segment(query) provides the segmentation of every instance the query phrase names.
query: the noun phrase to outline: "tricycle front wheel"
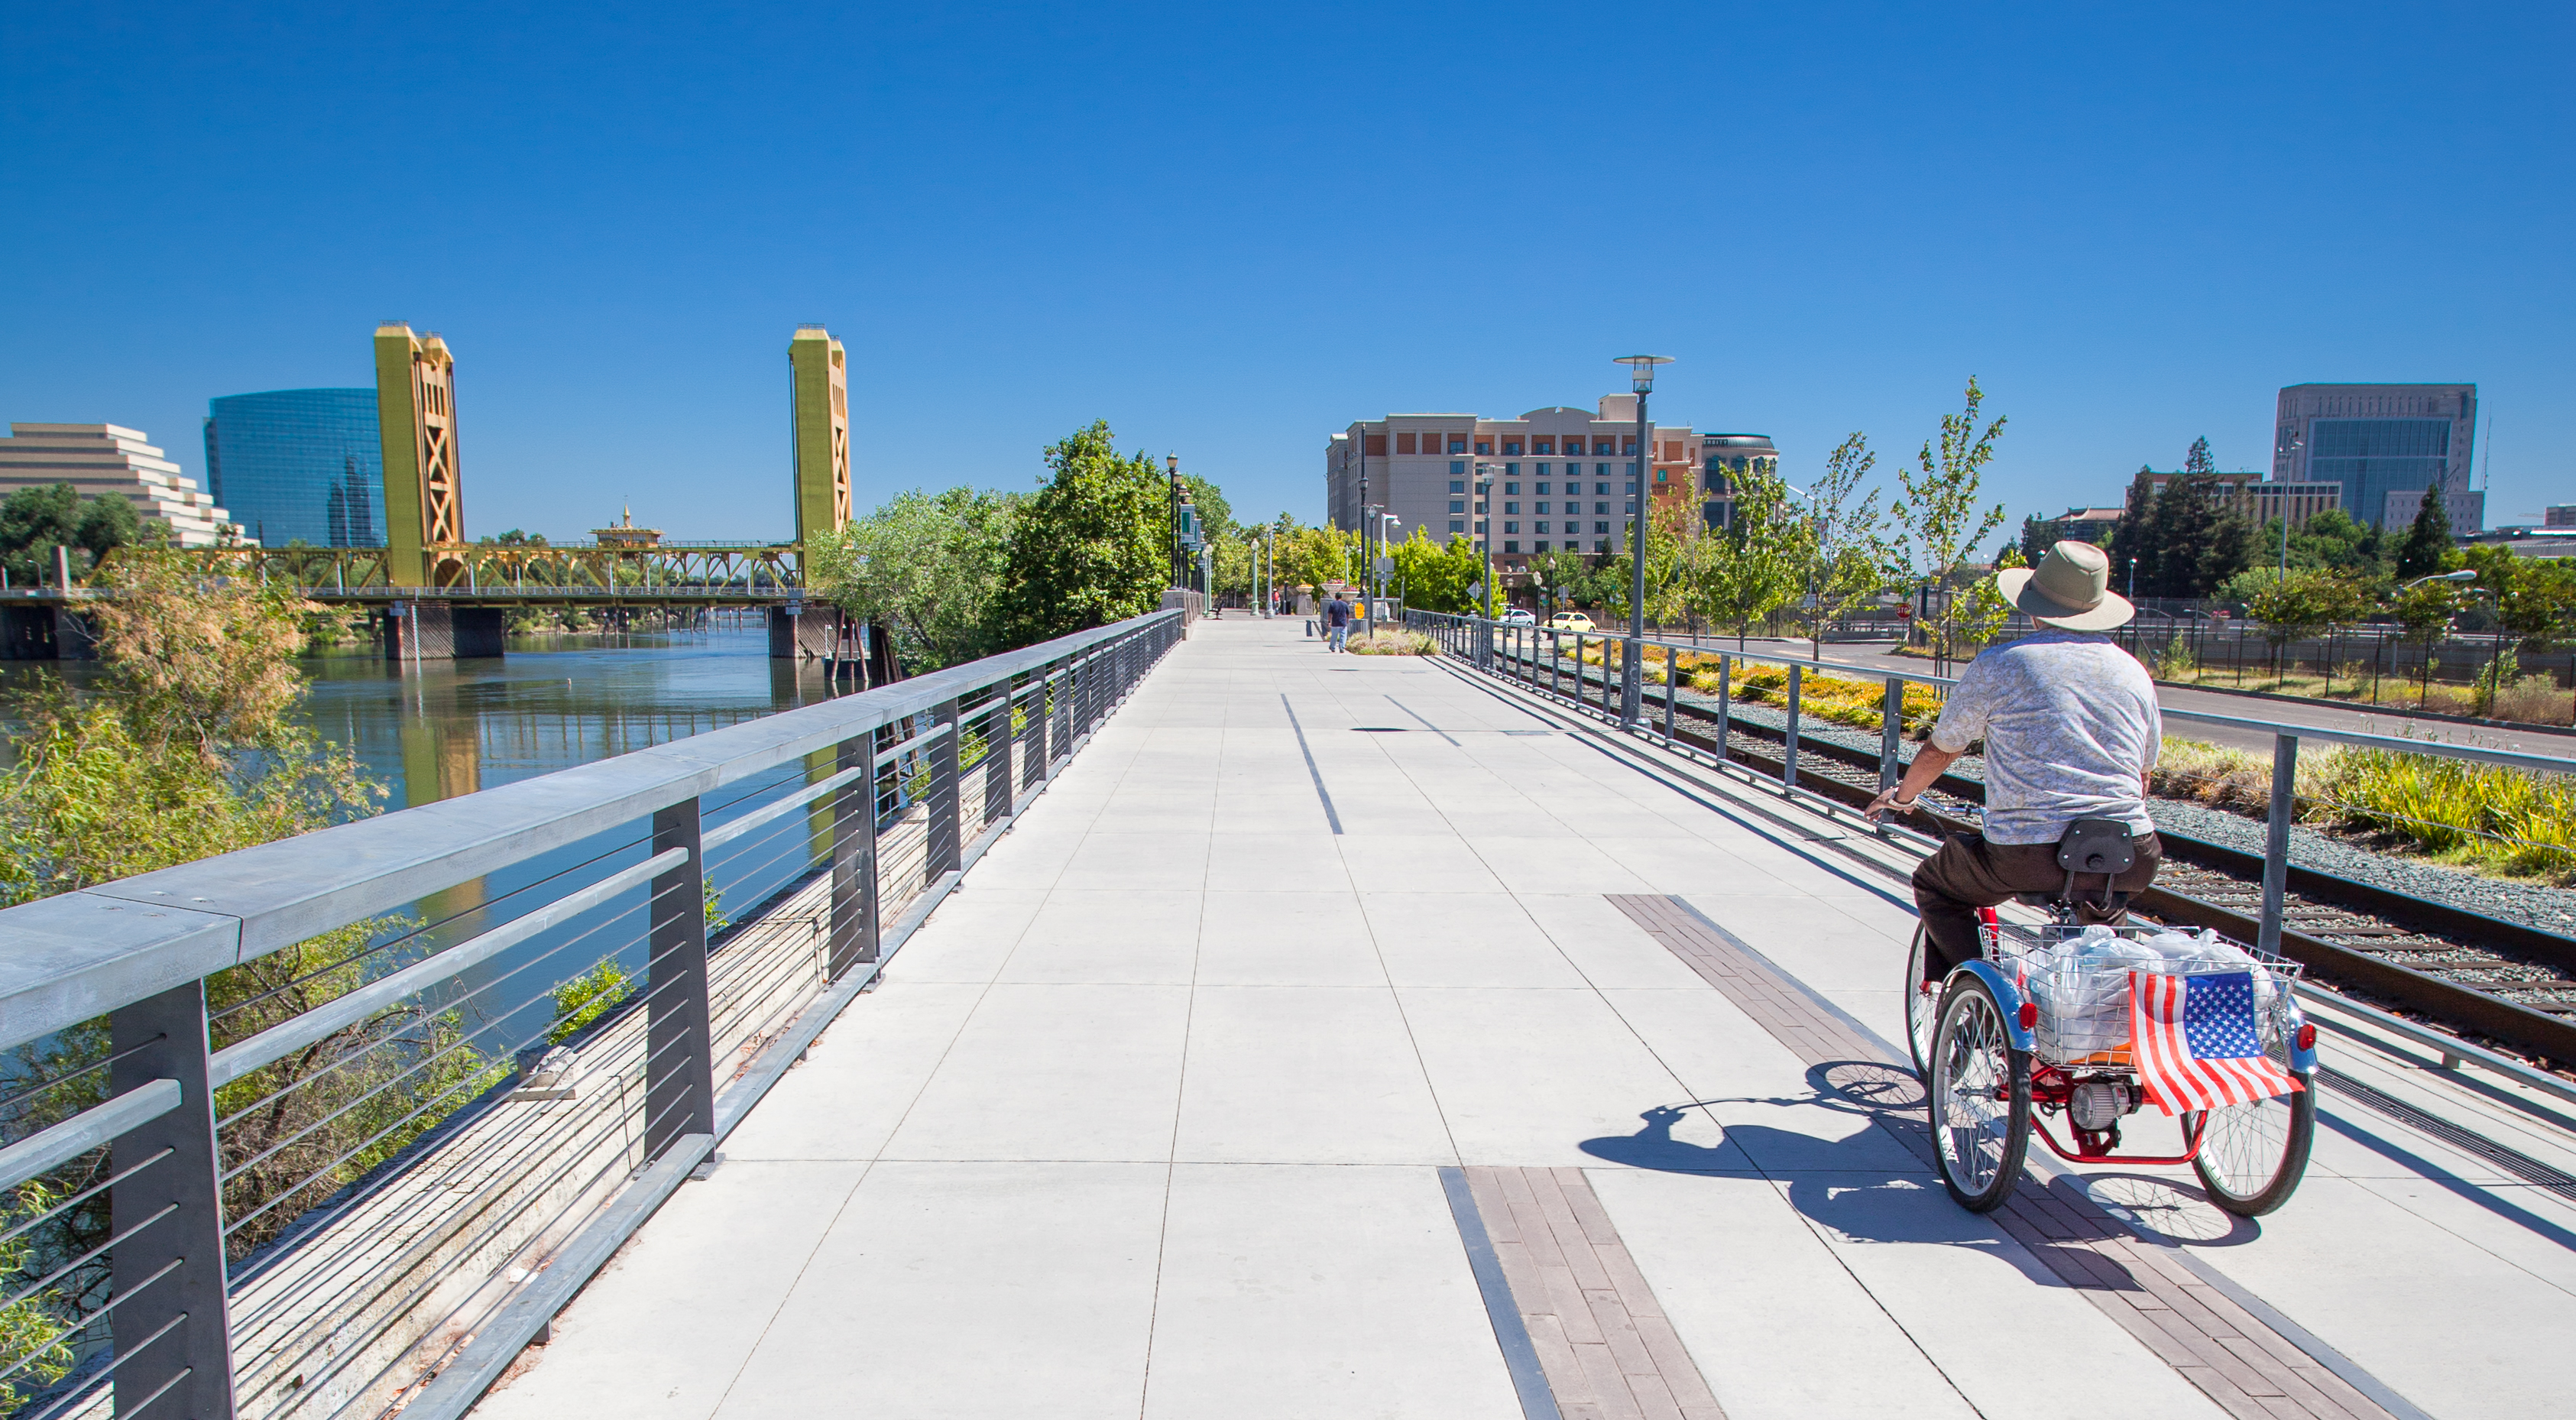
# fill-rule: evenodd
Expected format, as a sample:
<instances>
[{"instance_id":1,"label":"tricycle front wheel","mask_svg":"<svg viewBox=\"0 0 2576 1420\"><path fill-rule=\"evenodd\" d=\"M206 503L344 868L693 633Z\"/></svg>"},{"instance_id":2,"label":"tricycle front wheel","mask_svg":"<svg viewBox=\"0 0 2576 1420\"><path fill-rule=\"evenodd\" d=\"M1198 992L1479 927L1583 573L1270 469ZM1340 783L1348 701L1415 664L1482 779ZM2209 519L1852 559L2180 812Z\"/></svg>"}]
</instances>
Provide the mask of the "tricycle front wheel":
<instances>
[{"instance_id":1,"label":"tricycle front wheel","mask_svg":"<svg viewBox=\"0 0 2576 1420\"><path fill-rule=\"evenodd\" d=\"M1918 1078L1928 1086L1931 1043L1939 1018L1942 995L1939 983L1925 981L1928 950L1926 930L1918 923L1907 958L1903 988L1906 1005L1908 1044L1912 1063Z\"/></svg>"},{"instance_id":2,"label":"tricycle front wheel","mask_svg":"<svg viewBox=\"0 0 2576 1420\"><path fill-rule=\"evenodd\" d=\"M2001 1006L1985 982L1971 973L1955 974L1944 996L1932 1040L1926 1089L1939 1171L1947 1189L1961 1206L1978 1213L1990 1212L2008 1197L2022 1172L2031 1129L2030 1054L2013 1048Z\"/></svg>"}]
</instances>

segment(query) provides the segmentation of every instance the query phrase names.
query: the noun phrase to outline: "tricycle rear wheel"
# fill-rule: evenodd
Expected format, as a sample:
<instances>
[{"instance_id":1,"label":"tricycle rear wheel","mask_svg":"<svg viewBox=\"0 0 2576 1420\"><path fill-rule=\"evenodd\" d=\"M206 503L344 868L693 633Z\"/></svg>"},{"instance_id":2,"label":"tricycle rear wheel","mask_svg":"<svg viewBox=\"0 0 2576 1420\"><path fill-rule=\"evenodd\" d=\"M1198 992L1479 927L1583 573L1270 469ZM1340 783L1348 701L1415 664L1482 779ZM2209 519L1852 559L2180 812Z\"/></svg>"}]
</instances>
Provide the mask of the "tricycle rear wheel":
<instances>
[{"instance_id":1,"label":"tricycle rear wheel","mask_svg":"<svg viewBox=\"0 0 2576 1420\"><path fill-rule=\"evenodd\" d=\"M2001 1005L1985 982L1970 972L1957 973L1944 996L1931 1046L1927 1096L1939 1172L1954 1201L1973 1212L1986 1213L2001 1205L2022 1174L2031 1128L2031 1062L2029 1052L2014 1049Z\"/></svg>"}]
</instances>

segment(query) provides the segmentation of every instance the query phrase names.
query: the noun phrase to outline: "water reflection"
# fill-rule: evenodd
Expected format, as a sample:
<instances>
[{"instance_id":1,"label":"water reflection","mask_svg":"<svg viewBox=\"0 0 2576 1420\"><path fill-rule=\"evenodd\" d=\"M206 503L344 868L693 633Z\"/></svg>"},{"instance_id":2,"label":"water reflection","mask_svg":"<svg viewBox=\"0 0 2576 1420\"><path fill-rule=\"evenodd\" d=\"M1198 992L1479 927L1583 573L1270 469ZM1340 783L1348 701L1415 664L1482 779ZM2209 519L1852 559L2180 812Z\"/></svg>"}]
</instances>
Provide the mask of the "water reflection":
<instances>
[{"instance_id":1,"label":"water reflection","mask_svg":"<svg viewBox=\"0 0 2576 1420\"><path fill-rule=\"evenodd\" d=\"M770 659L765 625L755 624L686 632L512 639L503 658L401 665L368 653L308 659L310 721L321 738L350 749L369 777L388 789L387 812L452 799L830 698L835 692L817 665ZM641 980L645 956L645 890L639 887L571 923L552 928L466 972L440 999L459 1006L476 1047L499 1059L543 1038L552 1019L552 988L609 956ZM390 971L645 859L649 824L638 821L429 895L403 909L404 926L386 932L370 970ZM828 825L815 816L793 815L710 853L706 876L722 895L719 910L738 919L805 876L828 847ZM701 806L710 828L832 772L826 755L724 787ZM10 663L0 667L0 688L22 689L55 672L76 686L96 675L95 665Z\"/></svg>"}]
</instances>

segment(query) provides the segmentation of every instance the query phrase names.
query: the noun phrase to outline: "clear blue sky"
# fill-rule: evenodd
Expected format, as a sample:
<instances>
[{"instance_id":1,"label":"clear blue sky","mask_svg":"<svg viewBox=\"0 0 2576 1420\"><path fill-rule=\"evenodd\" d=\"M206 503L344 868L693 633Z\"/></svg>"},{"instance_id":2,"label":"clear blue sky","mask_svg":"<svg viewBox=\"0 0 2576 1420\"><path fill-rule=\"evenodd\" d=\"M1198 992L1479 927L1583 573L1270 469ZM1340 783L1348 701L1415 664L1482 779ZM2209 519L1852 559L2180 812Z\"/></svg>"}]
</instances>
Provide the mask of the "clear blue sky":
<instances>
[{"instance_id":1,"label":"clear blue sky","mask_svg":"<svg viewBox=\"0 0 2576 1420\"><path fill-rule=\"evenodd\" d=\"M545 6L10 5L1 20L0 420L138 424L202 474L200 422L210 395L370 381L368 334L385 317L443 333L457 352L468 531L578 533L632 500L639 521L701 538L787 534L786 341L798 322L822 321L851 345L860 503L915 485L1028 486L1044 443L1089 419L1223 482L1239 515L1321 513L1321 446L1350 420L1396 409L1513 413L1623 388L1609 357L1642 349L1675 356L1655 407L1670 422L1773 434L1797 480L1848 430L1868 430L1888 467L1922 443L1972 372L2011 421L1988 484L2014 516L2115 497L2142 461L2170 468L2206 433L2223 468L2264 466L2276 387L2299 381L2476 381L2493 427L2493 517L2576 499L2570 152L2576 7L2545 5L1882 6L1600 5L625 7L584 16Z\"/></svg>"}]
</instances>

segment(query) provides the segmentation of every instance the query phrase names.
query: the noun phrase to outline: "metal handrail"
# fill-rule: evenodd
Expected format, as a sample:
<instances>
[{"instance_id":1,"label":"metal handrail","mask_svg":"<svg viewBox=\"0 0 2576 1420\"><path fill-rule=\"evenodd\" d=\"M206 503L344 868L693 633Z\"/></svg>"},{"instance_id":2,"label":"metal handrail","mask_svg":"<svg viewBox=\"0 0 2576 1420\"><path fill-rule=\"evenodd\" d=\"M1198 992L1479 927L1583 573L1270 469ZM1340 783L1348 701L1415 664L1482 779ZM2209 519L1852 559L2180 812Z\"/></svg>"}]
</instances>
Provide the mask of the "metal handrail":
<instances>
[{"instance_id":1,"label":"metal handrail","mask_svg":"<svg viewBox=\"0 0 2576 1420\"><path fill-rule=\"evenodd\" d=\"M453 1418L749 1110L1183 634L1182 612L1158 613L524 781L0 910L0 1049L70 1038L58 1033L106 1017L110 1052L16 1097L25 1100L103 1072L106 1097L0 1148L0 1188L77 1167L105 1146L113 1172L40 1211L20 1232L112 1191L113 1240L70 1255L68 1270L115 1249L116 1296L72 1327L113 1328L116 1362L66 1384L115 1387L120 1414L181 1386L191 1414L282 1414L312 1382L376 1407L403 1393L407 1414ZM544 877L558 896L354 987L211 1051L205 978L606 834L650 856L613 872L606 854ZM777 883L809 904L711 942L709 914L718 886ZM368 1062L343 1097L226 1152L279 1103L351 1062ZM468 1332L476 1343L426 1381L396 1373L439 1336ZM813 823L722 857L730 882L708 882L709 855L813 805ZM420 1171L488 1169L497 1149L522 1173L458 1194ZM296 977L296 987L435 938L410 932ZM329 1162L281 1164L226 1217L231 1184L294 1147ZM641 957L640 977L599 976L614 995L564 997L571 979ZM767 800L711 828L700 823L711 790ZM341 1164L419 1139L345 1188ZM356 1136L313 1133L373 1099ZM234 1242L266 1248L239 1272L224 1261ZM480 1021L404 1034L376 1022L459 1022Z\"/></svg>"},{"instance_id":2,"label":"metal handrail","mask_svg":"<svg viewBox=\"0 0 2576 1420\"><path fill-rule=\"evenodd\" d=\"M2159 707L2163 719L2271 734L2275 742L2256 947L2275 954L2280 950L2298 751L2303 738L2378 750L2488 763L2533 772L2576 775L2576 759L2453 743L2292 724L2255 718ZM1801 721L1799 696L1801 677L1808 670L1885 683L1889 710L1882 712L1881 786L1896 785L1900 769L1894 707L1901 706L1903 685L1918 684L1946 689L1959 684L1958 678L1746 649L1714 648L1656 638L1598 637L1599 641L1639 647L1621 674L1642 677L1644 647L1676 653L1736 659L1788 666L1783 789L1797 795L1797 750ZM1544 627L1508 626L1487 618L1408 610L1407 622L1437 628L1449 637L1448 649L1491 674L1495 640L1535 647L1541 635L1560 646L1563 635ZM1671 736L1674 688L1667 675L1664 734ZM1640 719L1623 727L1644 730L1648 717L1640 695ZM1605 655L1603 668L1606 698L1609 667ZM1723 694L1720 713L1732 715ZM1577 636L1579 669L1581 642L1592 637ZM1592 710L1577 693L1576 705Z\"/></svg>"}]
</instances>

